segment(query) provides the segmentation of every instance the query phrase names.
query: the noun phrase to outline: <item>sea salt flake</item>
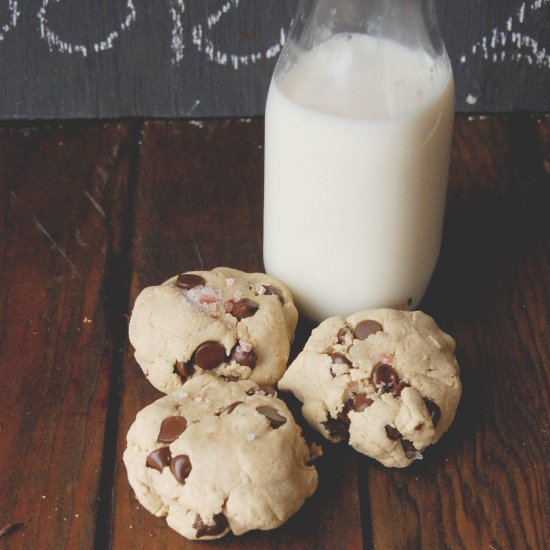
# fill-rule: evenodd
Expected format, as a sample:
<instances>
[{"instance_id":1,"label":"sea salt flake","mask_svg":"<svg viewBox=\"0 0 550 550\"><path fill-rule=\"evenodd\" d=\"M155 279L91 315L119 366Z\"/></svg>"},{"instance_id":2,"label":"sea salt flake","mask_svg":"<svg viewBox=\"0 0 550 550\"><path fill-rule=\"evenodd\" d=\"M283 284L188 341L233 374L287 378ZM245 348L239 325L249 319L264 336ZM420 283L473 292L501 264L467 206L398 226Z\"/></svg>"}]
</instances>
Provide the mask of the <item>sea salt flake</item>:
<instances>
[{"instance_id":1,"label":"sea salt flake","mask_svg":"<svg viewBox=\"0 0 550 550\"><path fill-rule=\"evenodd\" d=\"M243 352L247 353L251 351L252 349L252 345L248 342L244 340L240 339L239 342L239 346Z\"/></svg>"},{"instance_id":2,"label":"sea salt flake","mask_svg":"<svg viewBox=\"0 0 550 550\"><path fill-rule=\"evenodd\" d=\"M241 291L236 291L234 297L235 300L238 301L242 299L243 297L243 295Z\"/></svg>"},{"instance_id":3,"label":"sea salt flake","mask_svg":"<svg viewBox=\"0 0 550 550\"><path fill-rule=\"evenodd\" d=\"M248 433L246 436L246 440L250 442L251 441L253 441L256 437L257 436L253 433Z\"/></svg>"},{"instance_id":4,"label":"sea salt flake","mask_svg":"<svg viewBox=\"0 0 550 550\"><path fill-rule=\"evenodd\" d=\"M234 282L234 278L228 277L230 278L226 278L226 285L229 287L233 286Z\"/></svg>"},{"instance_id":5,"label":"sea salt flake","mask_svg":"<svg viewBox=\"0 0 550 550\"><path fill-rule=\"evenodd\" d=\"M395 359L395 355L392 353L382 353L380 356L380 362L382 362L388 365L392 365Z\"/></svg>"},{"instance_id":6,"label":"sea salt flake","mask_svg":"<svg viewBox=\"0 0 550 550\"><path fill-rule=\"evenodd\" d=\"M184 297L184 298L192 307L210 315L215 315L217 311L218 307L222 307L221 291L212 289L211 287L199 286L188 290Z\"/></svg>"},{"instance_id":7,"label":"sea salt flake","mask_svg":"<svg viewBox=\"0 0 550 550\"><path fill-rule=\"evenodd\" d=\"M266 290L265 286L261 285L256 289L256 293L259 295L261 295L265 294Z\"/></svg>"}]
</instances>

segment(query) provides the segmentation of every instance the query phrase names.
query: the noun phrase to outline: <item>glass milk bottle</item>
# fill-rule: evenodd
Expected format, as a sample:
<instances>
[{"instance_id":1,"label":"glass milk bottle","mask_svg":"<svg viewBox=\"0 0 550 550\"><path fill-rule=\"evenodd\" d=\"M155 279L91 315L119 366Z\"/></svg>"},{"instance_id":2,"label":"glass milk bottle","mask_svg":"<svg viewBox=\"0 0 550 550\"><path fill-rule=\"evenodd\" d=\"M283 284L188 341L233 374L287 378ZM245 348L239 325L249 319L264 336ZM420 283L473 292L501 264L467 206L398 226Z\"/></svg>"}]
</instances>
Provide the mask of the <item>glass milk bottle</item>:
<instances>
[{"instance_id":1,"label":"glass milk bottle","mask_svg":"<svg viewBox=\"0 0 550 550\"><path fill-rule=\"evenodd\" d=\"M432 0L305 0L301 2L273 75L266 105L265 132L264 262L267 273L281 279L290 288L302 313L315 320L375 307L415 308L422 299L437 262L441 242L454 111L454 86L451 66L438 30Z\"/></svg>"}]
</instances>

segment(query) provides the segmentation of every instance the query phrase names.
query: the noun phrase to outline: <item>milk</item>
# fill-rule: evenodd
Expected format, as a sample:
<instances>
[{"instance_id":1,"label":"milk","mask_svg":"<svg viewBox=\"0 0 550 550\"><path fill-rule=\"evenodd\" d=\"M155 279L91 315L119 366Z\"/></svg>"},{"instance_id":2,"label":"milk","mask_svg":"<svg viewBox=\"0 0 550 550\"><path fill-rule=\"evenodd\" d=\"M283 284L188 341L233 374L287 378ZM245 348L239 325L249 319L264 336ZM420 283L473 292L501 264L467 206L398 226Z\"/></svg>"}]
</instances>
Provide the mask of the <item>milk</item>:
<instances>
[{"instance_id":1,"label":"milk","mask_svg":"<svg viewBox=\"0 0 550 550\"><path fill-rule=\"evenodd\" d=\"M379 307L414 308L423 296L435 267L440 250L454 109L453 77L447 64L436 62L424 52L409 49L394 42L358 34L337 34L301 56L296 64L278 81L272 81L266 106L265 141L264 258L266 272L281 279L291 290L301 311L313 319L320 320L333 315L346 315L362 309Z\"/></svg>"}]
</instances>

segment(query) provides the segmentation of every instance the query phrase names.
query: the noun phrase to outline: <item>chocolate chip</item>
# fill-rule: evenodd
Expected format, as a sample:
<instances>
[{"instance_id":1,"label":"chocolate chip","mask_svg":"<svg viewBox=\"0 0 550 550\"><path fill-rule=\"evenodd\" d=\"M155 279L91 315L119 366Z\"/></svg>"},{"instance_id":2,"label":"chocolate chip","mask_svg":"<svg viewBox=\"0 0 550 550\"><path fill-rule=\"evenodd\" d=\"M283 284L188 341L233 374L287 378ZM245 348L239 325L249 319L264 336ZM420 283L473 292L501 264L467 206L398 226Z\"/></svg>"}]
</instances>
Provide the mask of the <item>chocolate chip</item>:
<instances>
[{"instance_id":1,"label":"chocolate chip","mask_svg":"<svg viewBox=\"0 0 550 550\"><path fill-rule=\"evenodd\" d=\"M250 317L254 315L259 308L259 305L254 301L247 298L243 298L233 302L233 306L231 312L233 316L240 320L244 318Z\"/></svg>"},{"instance_id":2,"label":"chocolate chip","mask_svg":"<svg viewBox=\"0 0 550 550\"><path fill-rule=\"evenodd\" d=\"M373 401L371 398L367 397L367 395L362 393L354 395L352 402L351 407L355 412L361 412L367 408L372 405Z\"/></svg>"},{"instance_id":3,"label":"chocolate chip","mask_svg":"<svg viewBox=\"0 0 550 550\"><path fill-rule=\"evenodd\" d=\"M178 374L182 379L182 381L185 381L193 375L195 371L191 361L185 363L180 361L176 361L174 368L174 373Z\"/></svg>"},{"instance_id":4,"label":"chocolate chip","mask_svg":"<svg viewBox=\"0 0 550 550\"><path fill-rule=\"evenodd\" d=\"M346 441L349 437L349 427L350 423L339 419L329 418L323 424L329 433L331 437L343 437Z\"/></svg>"},{"instance_id":5,"label":"chocolate chip","mask_svg":"<svg viewBox=\"0 0 550 550\"><path fill-rule=\"evenodd\" d=\"M225 362L225 349L220 343L213 341L208 341L201 344L194 352L194 363L204 370L211 370Z\"/></svg>"},{"instance_id":6,"label":"chocolate chip","mask_svg":"<svg viewBox=\"0 0 550 550\"><path fill-rule=\"evenodd\" d=\"M162 473L163 468L169 465L171 461L171 453L169 447L162 447L150 453L147 457L146 462L146 466L157 470Z\"/></svg>"},{"instance_id":7,"label":"chocolate chip","mask_svg":"<svg viewBox=\"0 0 550 550\"><path fill-rule=\"evenodd\" d=\"M331 437L340 437L346 441L349 439L349 430L350 420L348 414L354 407L355 402L354 398L351 398L346 401L342 410L337 413L337 418L328 418L323 424L329 433Z\"/></svg>"},{"instance_id":8,"label":"chocolate chip","mask_svg":"<svg viewBox=\"0 0 550 550\"><path fill-rule=\"evenodd\" d=\"M256 353L252 350L247 352L242 349L240 345L236 345L233 349L230 356L230 359L241 365L246 366L252 369L256 366L257 357Z\"/></svg>"},{"instance_id":9,"label":"chocolate chip","mask_svg":"<svg viewBox=\"0 0 550 550\"><path fill-rule=\"evenodd\" d=\"M168 417L163 420L158 437L158 441L165 443L170 443L174 441L185 431L186 427L186 421L184 417L180 416L171 416L173 417Z\"/></svg>"},{"instance_id":10,"label":"chocolate chip","mask_svg":"<svg viewBox=\"0 0 550 550\"><path fill-rule=\"evenodd\" d=\"M387 391L394 387L399 381L398 375L392 367L384 363L377 363L373 368L369 381L377 389L381 388L386 391Z\"/></svg>"},{"instance_id":11,"label":"chocolate chip","mask_svg":"<svg viewBox=\"0 0 550 550\"><path fill-rule=\"evenodd\" d=\"M430 417L432 421L434 428L436 427L439 422L441 415L441 410L439 406L433 401L427 398L423 398Z\"/></svg>"},{"instance_id":12,"label":"chocolate chip","mask_svg":"<svg viewBox=\"0 0 550 550\"><path fill-rule=\"evenodd\" d=\"M243 403L242 401L237 401L233 403L224 408L223 410L217 413L216 412L216 416L225 416L231 414L237 406Z\"/></svg>"},{"instance_id":13,"label":"chocolate chip","mask_svg":"<svg viewBox=\"0 0 550 550\"><path fill-rule=\"evenodd\" d=\"M223 514L219 512L219 514L214 515L213 519L215 524L209 525L204 523L200 515L197 513L193 527L197 530L196 537L200 538L204 536L214 536L219 535L226 531L228 525L227 520Z\"/></svg>"},{"instance_id":14,"label":"chocolate chip","mask_svg":"<svg viewBox=\"0 0 550 550\"><path fill-rule=\"evenodd\" d=\"M354 401L352 397L346 401L342 410L338 413L337 412L337 417L340 421L344 422L349 425L351 421L350 420L348 414L352 409Z\"/></svg>"},{"instance_id":15,"label":"chocolate chip","mask_svg":"<svg viewBox=\"0 0 550 550\"><path fill-rule=\"evenodd\" d=\"M362 340L366 339L371 335L377 332L382 330L382 325L376 321L372 320L363 320L357 324L353 331L355 338Z\"/></svg>"},{"instance_id":16,"label":"chocolate chip","mask_svg":"<svg viewBox=\"0 0 550 550\"><path fill-rule=\"evenodd\" d=\"M424 423L422 422L421 422L417 424L414 429L416 430L414 431L420 431L424 427Z\"/></svg>"},{"instance_id":17,"label":"chocolate chip","mask_svg":"<svg viewBox=\"0 0 550 550\"><path fill-rule=\"evenodd\" d=\"M343 354L339 352L333 352L331 355L332 363L335 364L345 364L351 367L352 365L351 361Z\"/></svg>"},{"instance_id":18,"label":"chocolate chip","mask_svg":"<svg viewBox=\"0 0 550 550\"><path fill-rule=\"evenodd\" d=\"M338 419L328 418L323 424L331 437L340 437L347 441L349 438L349 420L348 422Z\"/></svg>"},{"instance_id":19,"label":"chocolate chip","mask_svg":"<svg viewBox=\"0 0 550 550\"><path fill-rule=\"evenodd\" d=\"M267 418L272 428L276 429L286 423L286 418L278 413L273 407L267 406L259 406L256 410Z\"/></svg>"},{"instance_id":20,"label":"chocolate chip","mask_svg":"<svg viewBox=\"0 0 550 550\"><path fill-rule=\"evenodd\" d=\"M342 328L338 331L337 336L338 343L342 344L346 344L345 343L346 336L349 332L347 328Z\"/></svg>"},{"instance_id":21,"label":"chocolate chip","mask_svg":"<svg viewBox=\"0 0 550 550\"><path fill-rule=\"evenodd\" d=\"M415 459L419 458L419 454L420 454L411 441L406 439L401 439L401 444L404 450L407 457L407 458L411 459Z\"/></svg>"},{"instance_id":22,"label":"chocolate chip","mask_svg":"<svg viewBox=\"0 0 550 550\"><path fill-rule=\"evenodd\" d=\"M284 300L282 292L277 288L271 285L264 285L265 290L264 295L274 295L277 297L281 304L284 304Z\"/></svg>"},{"instance_id":23,"label":"chocolate chip","mask_svg":"<svg viewBox=\"0 0 550 550\"><path fill-rule=\"evenodd\" d=\"M395 441L399 441L397 440L401 439L401 434L396 428L389 425L385 425L385 429L387 437L392 440Z\"/></svg>"},{"instance_id":24,"label":"chocolate chip","mask_svg":"<svg viewBox=\"0 0 550 550\"><path fill-rule=\"evenodd\" d=\"M188 290L197 286L202 286L206 284L206 280L202 277L198 275L189 273L183 273L178 276L176 283L177 287Z\"/></svg>"},{"instance_id":25,"label":"chocolate chip","mask_svg":"<svg viewBox=\"0 0 550 550\"><path fill-rule=\"evenodd\" d=\"M410 384L409 384L404 381L400 381L395 387L392 392L395 397L400 397L401 393L405 387L410 387Z\"/></svg>"},{"instance_id":26,"label":"chocolate chip","mask_svg":"<svg viewBox=\"0 0 550 550\"><path fill-rule=\"evenodd\" d=\"M170 466L172 473L178 482L183 483L190 473L191 473L192 467L189 457L186 455L178 455L172 458Z\"/></svg>"}]
</instances>

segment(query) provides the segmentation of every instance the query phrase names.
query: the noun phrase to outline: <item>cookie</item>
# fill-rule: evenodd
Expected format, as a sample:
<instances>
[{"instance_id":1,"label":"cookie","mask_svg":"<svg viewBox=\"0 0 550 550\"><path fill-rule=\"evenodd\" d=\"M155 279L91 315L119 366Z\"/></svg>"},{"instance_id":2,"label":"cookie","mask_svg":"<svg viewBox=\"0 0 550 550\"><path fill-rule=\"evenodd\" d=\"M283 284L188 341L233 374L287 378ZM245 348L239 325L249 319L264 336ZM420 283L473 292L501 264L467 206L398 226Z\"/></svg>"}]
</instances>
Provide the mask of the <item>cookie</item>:
<instances>
[{"instance_id":1,"label":"cookie","mask_svg":"<svg viewBox=\"0 0 550 550\"><path fill-rule=\"evenodd\" d=\"M261 389L251 381L225 382L209 373L190 380L174 393L163 397L139 412L128 433L124 459L130 484L141 504L156 516L166 516L168 525L188 539L210 539L222 537L230 532L239 535L253 529L269 530L280 526L301 507L307 497L314 493L318 480L316 469L306 464L310 458L310 452L293 417L283 401Z\"/></svg>"},{"instance_id":2,"label":"cookie","mask_svg":"<svg viewBox=\"0 0 550 550\"><path fill-rule=\"evenodd\" d=\"M250 379L261 385L274 385L285 370L298 315L289 291L276 279L260 273L250 274L227 268L218 268L211 271L188 272L172 278L161 285L145 288L136 299L129 323L129 338L135 349L135 358L151 383L162 392L169 393L179 388L189 378L207 371L229 380Z\"/></svg>"},{"instance_id":3,"label":"cookie","mask_svg":"<svg viewBox=\"0 0 550 550\"><path fill-rule=\"evenodd\" d=\"M331 441L346 441L358 451L377 460L386 466L403 467L422 457L422 452L427 446L436 442L449 427L454 417L461 393L458 364L454 354L455 344L453 338L439 329L433 319L420 311L411 312L386 309L361 311L346 318L334 317L327 319L314 330L304 349L290 366L279 383L279 388L293 392L303 403L302 414L309 424Z\"/></svg>"}]
</instances>

